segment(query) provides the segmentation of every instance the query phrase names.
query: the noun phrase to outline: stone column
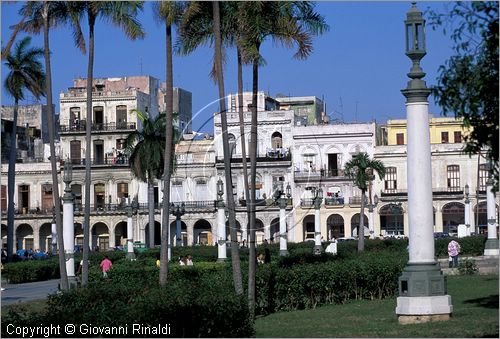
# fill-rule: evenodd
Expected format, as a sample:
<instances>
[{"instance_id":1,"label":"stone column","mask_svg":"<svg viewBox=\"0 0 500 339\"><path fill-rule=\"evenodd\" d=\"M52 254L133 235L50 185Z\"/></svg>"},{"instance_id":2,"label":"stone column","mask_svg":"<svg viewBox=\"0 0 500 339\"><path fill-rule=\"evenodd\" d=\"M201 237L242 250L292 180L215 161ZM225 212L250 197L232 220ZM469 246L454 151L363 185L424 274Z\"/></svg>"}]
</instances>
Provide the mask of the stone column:
<instances>
[{"instance_id":1,"label":"stone column","mask_svg":"<svg viewBox=\"0 0 500 339\"><path fill-rule=\"evenodd\" d=\"M75 245L74 228L74 216L73 197L71 191L69 187L69 183L67 183L64 196L63 197L63 235L64 247L65 253L64 253L66 264L66 269L68 278L68 282L70 286L76 286L75 273L74 250Z\"/></svg>"},{"instance_id":2,"label":"stone column","mask_svg":"<svg viewBox=\"0 0 500 339\"><path fill-rule=\"evenodd\" d=\"M425 48L424 21L421 13L414 2L405 22L407 43L406 54L412 61L412 67L408 75L411 79L406 89L401 91L406 98L407 122L407 177L408 199L409 237L409 260L399 280L399 296L397 300L396 314L400 323L405 324L449 319L453 309L451 302L451 296L446 295L446 284L439 264L435 259L435 255L433 231L433 208L431 158L428 104L428 97L430 93L423 78L425 74L420 66L420 61L426 53Z\"/></svg>"},{"instance_id":3,"label":"stone column","mask_svg":"<svg viewBox=\"0 0 500 339\"><path fill-rule=\"evenodd\" d=\"M57 229L55 220L53 218L51 226L51 235L52 237L51 242L52 246L51 251L52 251L52 255L55 256L57 252Z\"/></svg>"},{"instance_id":4,"label":"stone column","mask_svg":"<svg viewBox=\"0 0 500 339\"><path fill-rule=\"evenodd\" d=\"M224 202L220 200L217 203L217 228L218 228L217 232L218 240L217 238L218 252L218 257L217 262L223 262L227 259L226 238L226 227L225 223L226 219L225 215Z\"/></svg>"},{"instance_id":5,"label":"stone column","mask_svg":"<svg viewBox=\"0 0 500 339\"><path fill-rule=\"evenodd\" d=\"M194 244L194 225L190 224L188 224L187 227L187 245L189 246L193 246Z\"/></svg>"},{"instance_id":6,"label":"stone column","mask_svg":"<svg viewBox=\"0 0 500 339\"><path fill-rule=\"evenodd\" d=\"M33 227L33 239L34 237L33 246L33 250L41 249L40 248L40 230L38 225L37 227Z\"/></svg>"},{"instance_id":7,"label":"stone column","mask_svg":"<svg viewBox=\"0 0 500 339\"><path fill-rule=\"evenodd\" d=\"M470 236L471 234L471 227L470 208L470 200L468 196L467 195L465 200L464 215L464 219L466 227L466 236Z\"/></svg>"},{"instance_id":8,"label":"stone column","mask_svg":"<svg viewBox=\"0 0 500 339\"><path fill-rule=\"evenodd\" d=\"M279 226L280 256L283 256L288 255L287 244L287 238L288 234L286 224L286 211L287 199L283 197L281 197L279 201L280 212L279 217Z\"/></svg>"},{"instance_id":9,"label":"stone column","mask_svg":"<svg viewBox=\"0 0 500 339\"><path fill-rule=\"evenodd\" d=\"M488 237L485 245L484 256L499 255L499 241L497 235L496 210L495 195L492 191L493 185L493 181L491 177L487 181L486 191L487 199L487 221L488 225L487 227L488 233Z\"/></svg>"},{"instance_id":10,"label":"stone column","mask_svg":"<svg viewBox=\"0 0 500 339\"><path fill-rule=\"evenodd\" d=\"M128 200L130 198L127 198L127 255L127 259L131 260L135 259L135 257L133 245L133 210Z\"/></svg>"},{"instance_id":11,"label":"stone column","mask_svg":"<svg viewBox=\"0 0 500 339\"><path fill-rule=\"evenodd\" d=\"M323 249L321 243L321 239L320 224L321 226L320 210L321 202L322 198L318 197L314 199L315 217L315 241L314 252L315 254L319 254L323 252Z\"/></svg>"}]
</instances>

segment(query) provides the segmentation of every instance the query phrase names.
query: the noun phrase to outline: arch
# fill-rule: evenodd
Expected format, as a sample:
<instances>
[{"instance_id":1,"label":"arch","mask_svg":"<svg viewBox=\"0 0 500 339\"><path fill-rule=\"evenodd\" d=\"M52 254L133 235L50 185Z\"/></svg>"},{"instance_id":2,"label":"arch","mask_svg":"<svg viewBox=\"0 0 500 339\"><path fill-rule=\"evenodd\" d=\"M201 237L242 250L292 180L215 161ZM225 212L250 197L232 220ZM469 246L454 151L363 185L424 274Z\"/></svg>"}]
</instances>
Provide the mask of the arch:
<instances>
[{"instance_id":1,"label":"arch","mask_svg":"<svg viewBox=\"0 0 500 339\"><path fill-rule=\"evenodd\" d=\"M264 224L261 219L256 219L255 224L255 231L256 229L255 236L256 244L259 244L264 243L265 237L265 228Z\"/></svg>"},{"instance_id":2,"label":"arch","mask_svg":"<svg viewBox=\"0 0 500 339\"><path fill-rule=\"evenodd\" d=\"M314 221L315 223L314 216L315 215L308 215L303 218L302 226L303 224L303 237L304 241L310 240L314 240L315 226Z\"/></svg>"},{"instance_id":3,"label":"arch","mask_svg":"<svg viewBox=\"0 0 500 339\"><path fill-rule=\"evenodd\" d=\"M76 223L75 221L74 225L74 229L75 245L80 246L80 247L83 251L83 225L80 223Z\"/></svg>"},{"instance_id":4,"label":"arch","mask_svg":"<svg viewBox=\"0 0 500 339\"><path fill-rule=\"evenodd\" d=\"M279 244L280 236L280 218L276 218L272 220L270 224L270 233L271 237L270 239L270 243L278 242Z\"/></svg>"},{"instance_id":5,"label":"arch","mask_svg":"<svg viewBox=\"0 0 500 339\"><path fill-rule=\"evenodd\" d=\"M175 220L170 223L170 244L173 246L177 246L176 235L176 225L177 221ZM182 246L187 246L187 227L186 223L182 220L181 221L181 234ZM146 236L148 236L148 232L146 228Z\"/></svg>"},{"instance_id":6,"label":"arch","mask_svg":"<svg viewBox=\"0 0 500 339\"><path fill-rule=\"evenodd\" d=\"M358 237L358 231L360 223L360 213L357 213L352 216L351 221L351 228L352 236L356 237L357 235ZM363 213L364 219L363 218L364 224L364 236L367 237L370 235L368 225L368 218L365 213L364 215Z\"/></svg>"},{"instance_id":7,"label":"arch","mask_svg":"<svg viewBox=\"0 0 500 339\"><path fill-rule=\"evenodd\" d=\"M389 203L381 207L379 211L381 230L382 235L394 236L399 235L404 235L404 212L402 207L398 204L393 203Z\"/></svg>"},{"instance_id":8,"label":"arch","mask_svg":"<svg viewBox=\"0 0 500 339\"><path fill-rule=\"evenodd\" d=\"M154 225L154 243L152 247L159 245L161 245L161 223L155 220ZM145 241L148 247L149 247L149 222L147 222L145 228ZM173 222L174 224L173 237L175 243L175 233L176 235L175 227L175 220ZM172 237L172 232L171 235Z\"/></svg>"},{"instance_id":9,"label":"arch","mask_svg":"<svg viewBox=\"0 0 500 339\"><path fill-rule=\"evenodd\" d=\"M33 249L34 245L33 229L31 225L24 223L22 224L21 224L16 228L15 235L17 250L24 249L26 250Z\"/></svg>"},{"instance_id":10,"label":"arch","mask_svg":"<svg viewBox=\"0 0 500 339\"><path fill-rule=\"evenodd\" d=\"M453 235L457 234L458 230L458 224L465 224L465 204L458 202L451 202L446 204L442 208L443 232L448 233Z\"/></svg>"},{"instance_id":11,"label":"arch","mask_svg":"<svg viewBox=\"0 0 500 339\"><path fill-rule=\"evenodd\" d=\"M115 243L110 245L114 247L123 248L126 246L127 242L128 235L127 230L127 222L125 221L120 221L119 223L115 225L114 229L115 239Z\"/></svg>"},{"instance_id":12,"label":"arch","mask_svg":"<svg viewBox=\"0 0 500 339\"><path fill-rule=\"evenodd\" d=\"M236 142L236 138L234 134L230 133L228 133L228 138L229 150L232 157L234 155L236 151L236 147L237 143Z\"/></svg>"},{"instance_id":13,"label":"arch","mask_svg":"<svg viewBox=\"0 0 500 339\"><path fill-rule=\"evenodd\" d=\"M109 239L109 229L107 225L103 222L97 222L92 226L91 235L91 248L97 251L106 251L110 248Z\"/></svg>"},{"instance_id":14,"label":"arch","mask_svg":"<svg viewBox=\"0 0 500 339\"><path fill-rule=\"evenodd\" d=\"M39 231L38 248L43 252L49 251L50 253L52 250L52 224L50 223L46 223L42 224ZM37 239L34 240L37 241Z\"/></svg>"},{"instance_id":15,"label":"arch","mask_svg":"<svg viewBox=\"0 0 500 339\"><path fill-rule=\"evenodd\" d=\"M194 244L205 245L211 245L213 244L212 233L212 225L207 220L203 219L198 219L195 223L193 227L193 238Z\"/></svg>"},{"instance_id":16,"label":"arch","mask_svg":"<svg viewBox=\"0 0 500 339\"><path fill-rule=\"evenodd\" d=\"M282 148L283 146L282 134L279 132L275 131L271 136L271 148L276 149Z\"/></svg>"},{"instance_id":17,"label":"arch","mask_svg":"<svg viewBox=\"0 0 500 339\"><path fill-rule=\"evenodd\" d=\"M345 233L344 218L339 214L331 214L327 219L327 240L337 239L341 237L345 237Z\"/></svg>"},{"instance_id":18,"label":"arch","mask_svg":"<svg viewBox=\"0 0 500 339\"><path fill-rule=\"evenodd\" d=\"M486 201L482 201L480 202L474 206L474 220L477 220L476 225L479 234L483 234L487 233L487 224L488 226L487 217L487 203ZM499 208L498 204L495 204L496 208L496 214L495 212L496 219L497 224L499 220Z\"/></svg>"}]
</instances>

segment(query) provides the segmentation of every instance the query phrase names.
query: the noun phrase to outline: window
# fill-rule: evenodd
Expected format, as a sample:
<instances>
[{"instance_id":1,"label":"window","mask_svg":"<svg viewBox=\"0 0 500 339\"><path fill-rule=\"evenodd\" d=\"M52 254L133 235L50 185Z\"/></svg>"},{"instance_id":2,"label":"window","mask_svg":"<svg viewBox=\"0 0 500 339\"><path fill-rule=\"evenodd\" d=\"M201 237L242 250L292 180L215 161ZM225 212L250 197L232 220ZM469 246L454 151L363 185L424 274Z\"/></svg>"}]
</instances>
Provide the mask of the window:
<instances>
[{"instance_id":1,"label":"window","mask_svg":"<svg viewBox=\"0 0 500 339\"><path fill-rule=\"evenodd\" d=\"M387 167L386 170L385 181L384 186L385 184L385 191L389 193L396 193L397 189L397 168L395 167Z\"/></svg>"},{"instance_id":2,"label":"window","mask_svg":"<svg viewBox=\"0 0 500 339\"><path fill-rule=\"evenodd\" d=\"M397 133L396 136L396 141L397 145L404 145L404 133Z\"/></svg>"},{"instance_id":3,"label":"window","mask_svg":"<svg viewBox=\"0 0 500 339\"><path fill-rule=\"evenodd\" d=\"M29 196L30 190L30 186L28 185L19 185L18 188L18 200L19 204L18 205L20 210L23 214L28 213L29 207L29 202L30 194Z\"/></svg>"},{"instance_id":4,"label":"window","mask_svg":"<svg viewBox=\"0 0 500 339\"><path fill-rule=\"evenodd\" d=\"M7 211L7 186L5 185L1 185L1 210L2 212Z\"/></svg>"},{"instance_id":5,"label":"window","mask_svg":"<svg viewBox=\"0 0 500 339\"><path fill-rule=\"evenodd\" d=\"M282 137L281 133L277 132L274 132L272 135L271 140L272 138L272 148L274 149L281 148L282 146Z\"/></svg>"},{"instance_id":6,"label":"window","mask_svg":"<svg viewBox=\"0 0 500 339\"><path fill-rule=\"evenodd\" d=\"M128 190L128 183L118 183L117 186L117 197L120 203L124 202L125 200L125 198L129 197Z\"/></svg>"},{"instance_id":7,"label":"window","mask_svg":"<svg viewBox=\"0 0 500 339\"><path fill-rule=\"evenodd\" d=\"M448 132L441 132L441 143L448 143L449 141L449 137Z\"/></svg>"},{"instance_id":8,"label":"window","mask_svg":"<svg viewBox=\"0 0 500 339\"><path fill-rule=\"evenodd\" d=\"M105 202L105 185L100 183L94 185L94 194L95 192L94 198L94 202L95 208L99 209L100 208L104 208Z\"/></svg>"},{"instance_id":9,"label":"window","mask_svg":"<svg viewBox=\"0 0 500 339\"><path fill-rule=\"evenodd\" d=\"M448 166L447 167L447 187L449 191L457 191L461 190L460 183L460 169L459 165L450 165Z\"/></svg>"},{"instance_id":10,"label":"window","mask_svg":"<svg viewBox=\"0 0 500 339\"><path fill-rule=\"evenodd\" d=\"M71 107L70 110L70 126L74 129L79 129L81 120L80 113L80 108L78 107Z\"/></svg>"},{"instance_id":11,"label":"window","mask_svg":"<svg viewBox=\"0 0 500 339\"><path fill-rule=\"evenodd\" d=\"M487 164L481 164L479 167L479 191L486 191L486 185L488 178L488 168Z\"/></svg>"},{"instance_id":12,"label":"window","mask_svg":"<svg viewBox=\"0 0 500 339\"><path fill-rule=\"evenodd\" d=\"M455 131L454 134L454 143L461 143L462 141L462 135L461 131Z\"/></svg>"},{"instance_id":13,"label":"window","mask_svg":"<svg viewBox=\"0 0 500 339\"><path fill-rule=\"evenodd\" d=\"M116 107L116 128L119 129L126 129L127 127L127 106L123 105L120 105Z\"/></svg>"},{"instance_id":14,"label":"window","mask_svg":"<svg viewBox=\"0 0 500 339\"><path fill-rule=\"evenodd\" d=\"M234 135L234 134L229 133L228 136L229 150L232 158L233 154L234 155L236 148L236 139Z\"/></svg>"},{"instance_id":15,"label":"window","mask_svg":"<svg viewBox=\"0 0 500 339\"><path fill-rule=\"evenodd\" d=\"M52 210L53 204L52 189L52 184L43 184L41 187L41 202L42 206L41 207L42 211L47 212Z\"/></svg>"},{"instance_id":16,"label":"window","mask_svg":"<svg viewBox=\"0 0 500 339\"><path fill-rule=\"evenodd\" d=\"M77 140L72 140L70 143L70 155L71 163L74 164L81 164L81 141Z\"/></svg>"},{"instance_id":17,"label":"window","mask_svg":"<svg viewBox=\"0 0 500 339\"><path fill-rule=\"evenodd\" d=\"M231 111L234 112L236 111L236 99L235 95L231 95Z\"/></svg>"},{"instance_id":18,"label":"window","mask_svg":"<svg viewBox=\"0 0 500 339\"><path fill-rule=\"evenodd\" d=\"M103 127L104 121L104 107L102 106L96 106L93 111L94 113L93 122L94 126L93 124L95 130L102 130L104 126Z\"/></svg>"}]
</instances>

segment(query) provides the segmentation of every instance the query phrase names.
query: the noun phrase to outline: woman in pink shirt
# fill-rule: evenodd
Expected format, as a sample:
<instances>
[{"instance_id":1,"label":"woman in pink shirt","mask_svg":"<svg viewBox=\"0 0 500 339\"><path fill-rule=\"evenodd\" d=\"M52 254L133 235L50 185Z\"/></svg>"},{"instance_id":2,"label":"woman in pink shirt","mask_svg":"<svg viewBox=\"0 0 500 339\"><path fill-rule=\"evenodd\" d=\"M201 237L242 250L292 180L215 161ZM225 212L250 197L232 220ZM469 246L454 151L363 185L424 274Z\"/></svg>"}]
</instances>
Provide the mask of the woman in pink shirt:
<instances>
[{"instance_id":1,"label":"woman in pink shirt","mask_svg":"<svg viewBox=\"0 0 500 339\"><path fill-rule=\"evenodd\" d=\"M101 270L103 274L103 278L107 278L108 277L107 272L112 266L112 264L111 260L109 260L108 256L105 256L105 257L100 264Z\"/></svg>"},{"instance_id":2,"label":"woman in pink shirt","mask_svg":"<svg viewBox=\"0 0 500 339\"><path fill-rule=\"evenodd\" d=\"M458 267L458 255L460 252L460 247L459 243L454 240L451 240L448 245L448 252L450 260L449 261L449 266L450 268L454 267Z\"/></svg>"}]
</instances>

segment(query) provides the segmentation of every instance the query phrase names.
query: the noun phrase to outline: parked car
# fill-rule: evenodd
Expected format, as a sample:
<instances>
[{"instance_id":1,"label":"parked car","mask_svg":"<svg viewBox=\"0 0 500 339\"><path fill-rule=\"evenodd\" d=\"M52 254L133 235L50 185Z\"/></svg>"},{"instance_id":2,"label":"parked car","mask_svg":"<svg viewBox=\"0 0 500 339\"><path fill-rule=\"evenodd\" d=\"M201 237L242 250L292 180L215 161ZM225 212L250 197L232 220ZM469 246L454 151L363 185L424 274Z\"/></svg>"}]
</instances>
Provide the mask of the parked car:
<instances>
[{"instance_id":1,"label":"parked car","mask_svg":"<svg viewBox=\"0 0 500 339\"><path fill-rule=\"evenodd\" d=\"M434 234L434 238L445 238L450 236L450 234L446 232L435 232Z\"/></svg>"}]
</instances>

